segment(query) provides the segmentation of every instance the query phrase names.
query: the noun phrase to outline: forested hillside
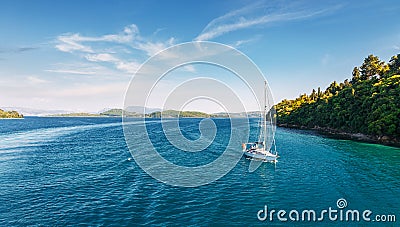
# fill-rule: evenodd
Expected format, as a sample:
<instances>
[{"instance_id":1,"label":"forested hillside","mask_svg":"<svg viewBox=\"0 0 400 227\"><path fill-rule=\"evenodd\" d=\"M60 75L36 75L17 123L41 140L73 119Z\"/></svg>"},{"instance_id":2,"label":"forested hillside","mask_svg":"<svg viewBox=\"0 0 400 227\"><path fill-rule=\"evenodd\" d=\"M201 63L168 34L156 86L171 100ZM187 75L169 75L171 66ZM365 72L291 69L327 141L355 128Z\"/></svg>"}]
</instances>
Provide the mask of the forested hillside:
<instances>
[{"instance_id":1,"label":"forested hillside","mask_svg":"<svg viewBox=\"0 0 400 227\"><path fill-rule=\"evenodd\" d=\"M343 83L332 82L327 89L323 91L319 88L317 90L313 89L309 95L305 94L301 95L294 100L284 100L276 105L278 124L285 126L290 126L312 128L328 128L343 132L358 133L374 136L380 140L382 139L396 142L400 141L400 54L392 57L388 63L380 60L377 56L369 55L364 61L361 66L353 69L351 81L346 79Z\"/></svg>"},{"instance_id":2,"label":"forested hillside","mask_svg":"<svg viewBox=\"0 0 400 227\"><path fill-rule=\"evenodd\" d=\"M0 110L0 118L23 118L23 115L18 113L17 111L5 111L1 109Z\"/></svg>"},{"instance_id":3,"label":"forested hillside","mask_svg":"<svg viewBox=\"0 0 400 227\"><path fill-rule=\"evenodd\" d=\"M151 113L152 114L147 114L146 117L153 118L161 118L161 116L165 117L174 118L197 118L209 118L210 116L211 115L202 112L194 111L182 111L170 110L166 110L161 112L160 111Z\"/></svg>"}]
</instances>

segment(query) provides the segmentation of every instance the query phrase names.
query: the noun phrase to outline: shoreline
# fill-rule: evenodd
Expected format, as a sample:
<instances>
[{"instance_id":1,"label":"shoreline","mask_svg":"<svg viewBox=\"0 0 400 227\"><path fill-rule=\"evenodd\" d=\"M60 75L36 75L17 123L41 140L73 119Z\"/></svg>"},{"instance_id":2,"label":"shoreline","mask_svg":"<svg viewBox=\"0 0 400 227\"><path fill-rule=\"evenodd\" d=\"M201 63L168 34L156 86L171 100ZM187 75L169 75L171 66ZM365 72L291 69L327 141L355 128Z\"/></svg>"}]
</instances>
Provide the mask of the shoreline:
<instances>
[{"instance_id":1,"label":"shoreline","mask_svg":"<svg viewBox=\"0 0 400 227\"><path fill-rule=\"evenodd\" d=\"M335 139L340 139L349 140L368 143L385 145L400 148L400 141L397 140L388 136L380 136L368 135L360 133L352 133L346 132L331 128L325 127L319 127L317 126L312 128L304 126L295 125L289 124L277 124L278 127L287 128L293 129L308 130L312 131L324 136Z\"/></svg>"}]
</instances>

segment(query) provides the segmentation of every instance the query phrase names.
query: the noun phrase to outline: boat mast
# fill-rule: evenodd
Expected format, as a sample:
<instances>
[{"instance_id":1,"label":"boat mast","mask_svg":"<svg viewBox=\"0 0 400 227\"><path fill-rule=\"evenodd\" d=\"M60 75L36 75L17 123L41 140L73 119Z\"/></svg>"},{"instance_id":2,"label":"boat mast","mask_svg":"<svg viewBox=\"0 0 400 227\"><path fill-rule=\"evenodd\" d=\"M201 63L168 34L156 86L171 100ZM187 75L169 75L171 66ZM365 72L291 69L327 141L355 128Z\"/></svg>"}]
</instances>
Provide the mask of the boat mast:
<instances>
[{"instance_id":1,"label":"boat mast","mask_svg":"<svg viewBox=\"0 0 400 227\"><path fill-rule=\"evenodd\" d=\"M266 100L267 99L266 94L267 96L266 91L267 83L268 82L264 81L264 105L263 118L264 134L263 142L264 152L266 149L266 131L267 133L266 127L267 129L266 124L266 111L267 107Z\"/></svg>"}]
</instances>

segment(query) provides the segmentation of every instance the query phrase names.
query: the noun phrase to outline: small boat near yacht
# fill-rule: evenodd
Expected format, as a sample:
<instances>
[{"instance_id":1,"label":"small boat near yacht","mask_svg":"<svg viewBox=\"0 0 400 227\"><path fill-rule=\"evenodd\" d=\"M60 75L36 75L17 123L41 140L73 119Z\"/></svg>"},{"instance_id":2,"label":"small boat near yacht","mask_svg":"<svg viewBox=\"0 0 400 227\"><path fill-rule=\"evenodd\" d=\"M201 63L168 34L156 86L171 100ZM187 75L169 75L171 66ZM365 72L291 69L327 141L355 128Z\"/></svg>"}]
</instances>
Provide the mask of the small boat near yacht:
<instances>
[{"instance_id":1,"label":"small boat near yacht","mask_svg":"<svg viewBox=\"0 0 400 227\"><path fill-rule=\"evenodd\" d=\"M264 109L262 115L262 120L259 125L260 129L259 135L258 137L258 141L245 143L242 144L244 155L250 158L263 161L270 162L277 162L278 154L276 148L274 137L274 132L272 131L272 140L267 139L267 129L273 130L274 128L272 115L271 110L267 110L267 94L266 96L267 88L267 83L265 80L264 87ZM274 148L274 150L271 149Z\"/></svg>"}]
</instances>

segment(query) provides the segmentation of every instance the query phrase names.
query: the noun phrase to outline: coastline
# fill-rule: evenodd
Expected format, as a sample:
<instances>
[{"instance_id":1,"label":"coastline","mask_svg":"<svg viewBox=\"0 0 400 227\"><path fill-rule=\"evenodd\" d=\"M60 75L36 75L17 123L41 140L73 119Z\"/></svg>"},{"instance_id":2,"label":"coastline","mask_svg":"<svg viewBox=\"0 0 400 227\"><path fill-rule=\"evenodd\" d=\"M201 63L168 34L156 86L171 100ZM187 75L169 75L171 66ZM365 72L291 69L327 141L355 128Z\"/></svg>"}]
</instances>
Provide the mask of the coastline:
<instances>
[{"instance_id":1,"label":"coastline","mask_svg":"<svg viewBox=\"0 0 400 227\"><path fill-rule=\"evenodd\" d=\"M368 135L360 133L352 133L339 130L327 127L320 127L316 126L311 128L309 127L290 124L277 124L278 127L297 129L304 130L310 130L316 132L321 135L326 136L330 138L337 139L351 140L355 141L375 144L379 144L389 146L396 147L400 148L400 141L397 140L388 136L382 136Z\"/></svg>"}]
</instances>

